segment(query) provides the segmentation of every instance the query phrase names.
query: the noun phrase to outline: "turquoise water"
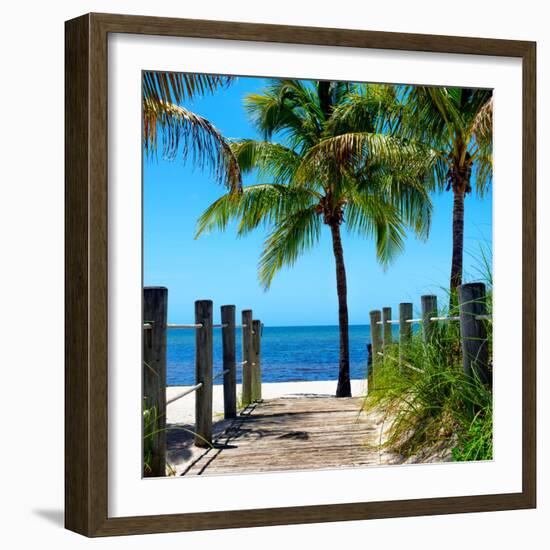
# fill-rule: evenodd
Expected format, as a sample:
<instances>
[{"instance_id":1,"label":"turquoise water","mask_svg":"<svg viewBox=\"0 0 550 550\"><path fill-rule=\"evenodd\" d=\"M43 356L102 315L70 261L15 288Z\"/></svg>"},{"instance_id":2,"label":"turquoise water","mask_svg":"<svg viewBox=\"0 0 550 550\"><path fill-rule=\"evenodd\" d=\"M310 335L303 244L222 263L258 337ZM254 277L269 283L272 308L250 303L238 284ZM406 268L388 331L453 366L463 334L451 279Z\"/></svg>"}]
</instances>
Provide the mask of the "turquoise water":
<instances>
[{"instance_id":1,"label":"turquoise water","mask_svg":"<svg viewBox=\"0 0 550 550\"><path fill-rule=\"evenodd\" d=\"M336 380L338 375L339 337L338 326L266 327L262 331L262 381L268 382ZM193 330L169 329L167 337L167 385L190 385L195 383L194 368L195 346L195 335ZM370 327L366 325L353 325L349 329L350 345L350 374L352 379L365 378L367 373L367 345L370 341ZM221 329L214 329L214 374L222 370L222 356ZM237 330L237 361L241 361L241 349L240 330ZM241 383L241 369L238 367L238 382ZM393 329L396 338L398 327L394 325Z\"/></svg>"}]
</instances>

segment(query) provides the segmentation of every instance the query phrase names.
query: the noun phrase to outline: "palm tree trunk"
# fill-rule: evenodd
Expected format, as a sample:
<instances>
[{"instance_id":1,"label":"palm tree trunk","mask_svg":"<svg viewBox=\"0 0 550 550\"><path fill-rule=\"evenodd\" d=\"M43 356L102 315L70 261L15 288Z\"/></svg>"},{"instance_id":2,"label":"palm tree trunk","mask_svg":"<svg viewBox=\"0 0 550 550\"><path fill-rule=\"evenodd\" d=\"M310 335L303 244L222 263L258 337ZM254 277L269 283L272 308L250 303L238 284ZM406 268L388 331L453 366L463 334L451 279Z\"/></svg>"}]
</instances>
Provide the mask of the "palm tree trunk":
<instances>
[{"instance_id":1,"label":"palm tree trunk","mask_svg":"<svg viewBox=\"0 0 550 550\"><path fill-rule=\"evenodd\" d=\"M453 249L450 281L451 303L455 300L457 288L462 282L463 262L464 226L464 206L465 192L456 190L454 193L453 210L452 245Z\"/></svg>"},{"instance_id":2,"label":"palm tree trunk","mask_svg":"<svg viewBox=\"0 0 550 550\"><path fill-rule=\"evenodd\" d=\"M332 237L333 250L335 259L338 301L339 309L339 328L340 342L339 365L339 373L336 393L336 397L351 397L350 375L349 368L349 326L347 300L347 289L346 276L342 244L339 224L334 223L330 225Z\"/></svg>"}]
</instances>

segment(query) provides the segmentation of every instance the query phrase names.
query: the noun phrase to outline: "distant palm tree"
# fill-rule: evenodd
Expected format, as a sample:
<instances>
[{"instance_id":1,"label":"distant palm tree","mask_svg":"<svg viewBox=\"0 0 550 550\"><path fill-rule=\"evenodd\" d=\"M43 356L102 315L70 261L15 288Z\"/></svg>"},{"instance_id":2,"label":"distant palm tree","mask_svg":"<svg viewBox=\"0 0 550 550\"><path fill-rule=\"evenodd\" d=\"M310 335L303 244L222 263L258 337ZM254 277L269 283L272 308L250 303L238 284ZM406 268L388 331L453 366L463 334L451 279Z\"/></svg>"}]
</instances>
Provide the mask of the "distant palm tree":
<instances>
[{"instance_id":1,"label":"distant palm tree","mask_svg":"<svg viewBox=\"0 0 550 550\"><path fill-rule=\"evenodd\" d=\"M244 186L241 194L227 193L212 204L198 220L197 237L206 231L225 228L231 219L238 219L238 235L244 235L262 225L269 230L259 262L259 280L267 290L276 272L284 266L292 266L300 255L319 241L323 224L330 229L335 264L339 312L340 346L338 383L336 397L350 396L347 284L341 230L344 223L350 231L375 239L378 260L386 265L402 247L408 226L425 238L429 229L431 206L425 180L431 178L427 152L393 137L388 133L394 124L392 108L396 105L396 90L390 86L370 85L354 86L338 82L285 80L276 80L261 93L246 96L245 107L251 120L263 135L265 141L241 140L233 143L232 148L243 172L254 172L262 183ZM270 141L275 135L281 139L281 144Z\"/></svg>"},{"instance_id":2,"label":"distant palm tree","mask_svg":"<svg viewBox=\"0 0 550 550\"><path fill-rule=\"evenodd\" d=\"M161 135L162 148L164 156L170 159L174 158L181 145L185 159L191 154L193 162L202 168L209 167L217 180L223 183L233 191L241 188L241 176L236 159L228 143L217 129L206 119L179 105L197 96L212 92L221 87L225 87L231 83L232 77L213 75L164 72L144 72L142 81L143 87L143 144L147 154L157 153L158 147L158 136Z\"/></svg>"},{"instance_id":3,"label":"distant palm tree","mask_svg":"<svg viewBox=\"0 0 550 550\"><path fill-rule=\"evenodd\" d=\"M438 87L411 86L404 93L405 109L406 115L401 118L403 135L423 142L438 152L440 160L447 169L438 171L438 187L453 191L452 257L450 279L451 301L453 300L458 286L462 283L464 236L464 214L465 196L472 191L472 178L475 178L475 188L482 197L492 182L492 94L491 90L450 87Z\"/></svg>"}]
</instances>

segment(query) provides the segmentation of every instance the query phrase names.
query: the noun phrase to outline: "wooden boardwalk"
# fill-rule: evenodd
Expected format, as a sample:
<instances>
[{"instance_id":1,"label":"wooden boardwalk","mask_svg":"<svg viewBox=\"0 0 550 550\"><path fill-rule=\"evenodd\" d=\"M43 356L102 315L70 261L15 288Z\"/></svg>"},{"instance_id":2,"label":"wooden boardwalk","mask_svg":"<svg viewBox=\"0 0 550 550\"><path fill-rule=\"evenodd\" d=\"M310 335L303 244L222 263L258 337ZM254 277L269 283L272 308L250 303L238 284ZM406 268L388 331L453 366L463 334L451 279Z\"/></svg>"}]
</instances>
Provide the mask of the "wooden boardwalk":
<instances>
[{"instance_id":1,"label":"wooden boardwalk","mask_svg":"<svg viewBox=\"0 0 550 550\"><path fill-rule=\"evenodd\" d=\"M382 457L376 447L380 437L381 422L361 412L362 398L343 398L308 396L278 398L255 403L242 412L229 427L214 440L214 448L205 449L180 475L206 475L351 467L370 466L388 462L388 456Z\"/></svg>"}]
</instances>

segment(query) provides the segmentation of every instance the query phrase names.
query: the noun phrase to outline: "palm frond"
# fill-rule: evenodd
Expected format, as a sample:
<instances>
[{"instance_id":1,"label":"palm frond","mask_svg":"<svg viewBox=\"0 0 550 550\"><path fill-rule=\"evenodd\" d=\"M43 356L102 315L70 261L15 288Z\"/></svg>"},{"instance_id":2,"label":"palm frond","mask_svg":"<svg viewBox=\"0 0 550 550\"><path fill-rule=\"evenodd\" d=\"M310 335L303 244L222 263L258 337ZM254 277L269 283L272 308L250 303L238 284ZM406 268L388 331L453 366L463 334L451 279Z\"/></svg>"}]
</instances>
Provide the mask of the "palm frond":
<instances>
[{"instance_id":1,"label":"palm frond","mask_svg":"<svg viewBox=\"0 0 550 550\"><path fill-rule=\"evenodd\" d=\"M194 73L185 73L150 71L144 71L142 78L143 92L143 96L144 100L152 100L163 103L179 104L194 97L203 95L214 92L218 88L228 86L234 79L234 77L222 75L213 75Z\"/></svg>"},{"instance_id":2,"label":"palm frond","mask_svg":"<svg viewBox=\"0 0 550 550\"><path fill-rule=\"evenodd\" d=\"M280 132L288 141L291 149L303 149L315 142L322 131L322 121L323 115L320 108L319 99L315 92L313 82L307 85L304 81L283 79L276 79L260 93L246 95L244 102L245 109L252 123L266 140L270 140L275 133Z\"/></svg>"},{"instance_id":3,"label":"palm frond","mask_svg":"<svg viewBox=\"0 0 550 550\"><path fill-rule=\"evenodd\" d=\"M401 169L382 165L380 166L369 166L367 173L358 174L356 178L356 192L373 196L377 201L390 203L397 210L403 224L415 232L416 236L424 240L428 238L431 225L432 209L432 203L429 190L433 190L436 184L434 171L415 170L406 168Z\"/></svg>"},{"instance_id":4,"label":"palm frond","mask_svg":"<svg viewBox=\"0 0 550 550\"><path fill-rule=\"evenodd\" d=\"M303 179L311 178L317 167L326 166L329 161L339 169L347 167L361 166L372 162L389 166L411 170L431 169L437 161L438 153L424 146L411 142L406 142L395 137L379 133L356 132L336 136L324 139L308 151L296 176Z\"/></svg>"},{"instance_id":5,"label":"palm frond","mask_svg":"<svg viewBox=\"0 0 550 550\"><path fill-rule=\"evenodd\" d=\"M310 190L277 184L257 184L244 187L241 193L227 193L218 199L202 214L197 223L196 238L215 229L224 230L232 219L238 220L237 233L240 236L244 235L260 226L274 226L285 223L290 216L319 203L319 196Z\"/></svg>"},{"instance_id":6,"label":"palm frond","mask_svg":"<svg viewBox=\"0 0 550 550\"><path fill-rule=\"evenodd\" d=\"M430 87L422 86L408 86L405 90L403 100L404 114L400 128L400 135L409 139L414 139L441 149L448 147L453 138L453 131L450 127L450 116L445 107L446 97L440 93L435 95L430 92ZM439 95L439 101L436 100Z\"/></svg>"},{"instance_id":7,"label":"palm frond","mask_svg":"<svg viewBox=\"0 0 550 550\"><path fill-rule=\"evenodd\" d=\"M460 109L460 101L462 94L462 89L455 87L426 87L427 96L432 101L432 106L439 111L440 115L445 122L445 127L452 140L454 132L455 138L461 138L465 127L464 118L467 114L464 110Z\"/></svg>"},{"instance_id":8,"label":"palm frond","mask_svg":"<svg viewBox=\"0 0 550 550\"><path fill-rule=\"evenodd\" d=\"M335 108L325 130L326 137L356 132L366 132L371 133L380 132L391 133L391 131L402 115L403 105L397 101L398 90L396 86L376 84L361 84L346 93Z\"/></svg>"},{"instance_id":9,"label":"palm frond","mask_svg":"<svg viewBox=\"0 0 550 550\"><path fill-rule=\"evenodd\" d=\"M157 150L160 133L164 158L173 159L181 148L184 160L190 156L195 164L202 168L209 167L217 180L233 190L239 190L242 184L239 166L236 158L229 144L215 127L206 119L194 113L183 107L149 98L143 101L143 144L147 155Z\"/></svg>"},{"instance_id":10,"label":"palm frond","mask_svg":"<svg viewBox=\"0 0 550 550\"><path fill-rule=\"evenodd\" d=\"M286 183L291 180L300 163L300 156L290 149L282 145L272 142L247 139L232 142L231 147L234 154L238 161L241 171L245 173L257 170L259 179L272 181L276 183Z\"/></svg>"},{"instance_id":11,"label":"palm frond","mask_svg":"<svg viewBox=\"0 0 550 550\"><path fill-rule=\"evenodd\" d=\"M482 195L491 181L492 131L492 91L486 89L452 88L440 88L420 86L411 86L406 89L403 101L405 106L404 115L399 128L398 135L423 143L439 152L437 172L438 188L447 190L450 170L467 170L467 162L480 177L476 179L476 188Z\"/></svg>"},{"instance_id":12,"label":"palm frond","mask_svg":"<svg viewBox=\"0 0 550 550\"><path fill-rule=\"evenodd\" d=\"M492 141L493 123L493 98L491 97L478 111L474 119L472 127L472 131L478 142L487 141Z\"/></svg>"},{"instance_id":13,"label":"palm frond","mask_svg":"<svg viewBox=\"0 0 550 550\"><path fill-rule=\"evenodd\" d=\"M492 182L493 168L492 152L485 152L487 153L477 155L475 166L474 164L474 171L476 191L480 197L485 196Z\"/></svg>"},{"instance_id":14,"label":"palm frond","mask_svg":"<svg viewBox=\"0 0 550 550\"><path fill-rule=\"evenodd\" d=\"M283 266L292 266L301 254L315 245L320 237L322 224L319 215L315 206L310 206L287 216L284 222L275 228L265 241L263 251L259 263L259 278L261 283L266 291L270 286L274 276Z\"/></svg>"},{"instance_id":15,"label":"palm frond","mask_svg":"<svg viewBox=\"0 0 550 550\"><path fill-rule=\"evenodd\" d=\"M346 223L349 231L356 233L375 240L377 257L381 264L386 267L404 247L405 232L398 208L389 202L381 200L379 196L368 195L360 193L348 194L348 201L345 208Z\"/></svg>"}]
</instances>

